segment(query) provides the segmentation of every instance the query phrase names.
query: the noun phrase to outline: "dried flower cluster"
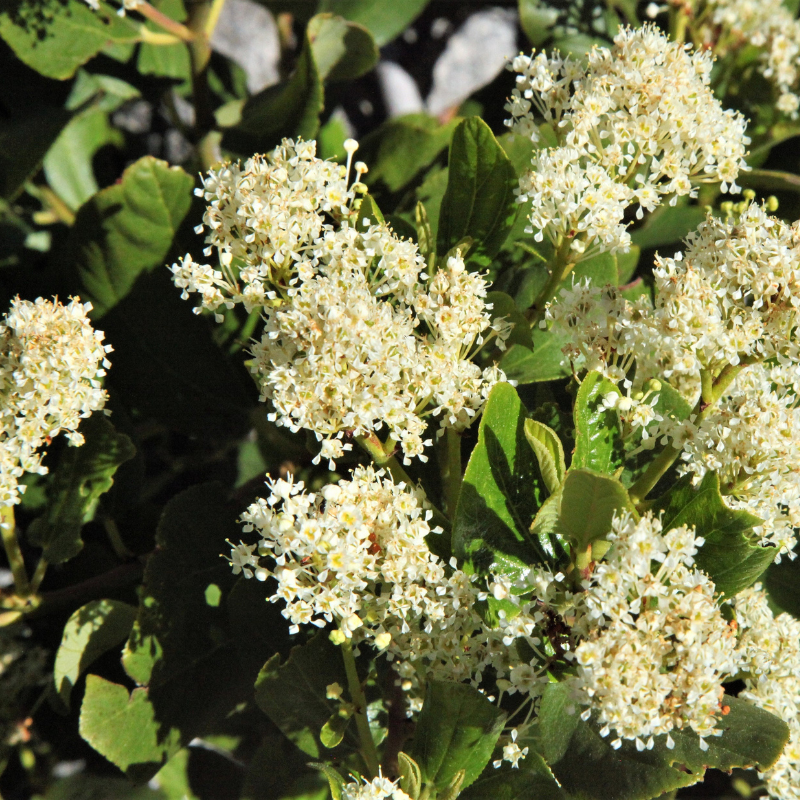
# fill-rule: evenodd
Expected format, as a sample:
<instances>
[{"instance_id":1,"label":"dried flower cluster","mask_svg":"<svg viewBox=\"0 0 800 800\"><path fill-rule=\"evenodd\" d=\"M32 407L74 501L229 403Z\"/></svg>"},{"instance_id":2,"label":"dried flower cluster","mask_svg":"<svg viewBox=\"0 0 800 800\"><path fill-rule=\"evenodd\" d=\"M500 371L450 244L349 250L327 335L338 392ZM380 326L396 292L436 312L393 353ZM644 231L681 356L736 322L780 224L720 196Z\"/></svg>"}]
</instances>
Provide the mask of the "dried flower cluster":
<instances>
[{"instance_id":1,"label":"dried flower cluster","mask_svg":"<svg viewBox=\"0 0 800 800\"><path fill-rule=\"evenodd\" d=\"M87 316L91 306L73 298L68 305L38 298L34 303L16 298L0 323L0 507L16 504L23 489L17 483L25 472L44 474L48 471L42 464L42 447L64 430L73 445L82 445L83 437L77 430L81 420L104 406L107 396L100 383L109 364L106 355L112 347L102 344L103 333L94 330Z\"/></svg>"},{"instance_id":2,"label":"dried flower cluster","mask_svg":"<svg viewBox=\"0 0 800 800\"><path fill-rule=\"evenodd\" d=\"M413 242L398 238L385 223L361 216L356 208L357 183L347 188L348 169L315 158L315 142L286 142L267 157L251 159L244 167L229 165L209 175L205 182L207 242L219 252L221 271L194 262L188 255L172 268L177 287L201 294L201 308L214 310L239 303L264 315L263 338L253 346L254 370L261 384L262 398L273 403L272 420L294 430L309 429L322 441L321 458L337 459L351 446L342 442L345 434L359 436L386 427L408 462L414 455L425 459L427 417L437 417L441 428L465 429L481 409L491 387L505 376L496 366L482 370L469 359L490 338L502 349L512 327L504 319L492 320L483 276L468 272L460 255L453 256L428 279L424 261Z\"/></svg>"},{"instance_id":3,"label":"dried flower cluster","mask_svg":"<svg viewBox=\"0 0 800 800\"><path fill-rule=\"evenodd\" d=\"M536 151L532 169L521 178L519 201L530 202L531 231L539 242L546 236L557 248L568 242L575 259L585 258L600 250L627 251L631 242L623 216L628 205L638 203L638 217L660 205L665 197L695 196L697 182L721 182L723 191L736 190L736 177L745 166L746 145L745 120L740 114L722 108L709 87L711 55L669 41L653 24L637 29L623 28L615 38L613 48L594 48L589 54L587 67L557 54L519 55L510 66L517 74L516 86L506 107L511 116L507 123L513 130L538 141L540 136L533 114L537 111L553 128L560 146Z\"/></svg>"}]
</instances>

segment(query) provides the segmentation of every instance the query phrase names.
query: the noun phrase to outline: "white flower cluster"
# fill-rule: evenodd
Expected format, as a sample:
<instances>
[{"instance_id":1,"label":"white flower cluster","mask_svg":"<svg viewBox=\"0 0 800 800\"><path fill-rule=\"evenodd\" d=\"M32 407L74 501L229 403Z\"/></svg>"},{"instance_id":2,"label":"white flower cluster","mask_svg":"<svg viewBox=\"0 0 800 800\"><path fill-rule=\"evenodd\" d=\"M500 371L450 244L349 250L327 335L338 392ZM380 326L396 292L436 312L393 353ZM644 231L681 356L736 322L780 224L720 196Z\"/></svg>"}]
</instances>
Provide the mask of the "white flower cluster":
<instances>
[{"instance_id":1,"label":"white flower cluster","mask_svg":"<svg viewBox=\"0 0 800 800\"><path fill-rule=\"evenodd\" d=\"M86 313L92 308L75 298L67 305L39 298L34 303L16 298L0 322L0 507L16 504L24 488L18 485L19 478L26 472L44 474L48 471L42 464L42 447L64 430L72 445L82 445L83 437L77 430L81 420L104 406L107 396L100 383L109 364L106 355L112 348L102 344L103 333L93 329Z\"/></svg>"},{"instance_id":2,"label":"white flower cluster","mask_svg":"<svg viewBox=\"0 0 800 800\"><path fill-rule=\"evenodd\" d=\"M770 609L766 594L758 584L738 594L734 602L735 618L740 628L742 669L746 686L739 696L778 716L789 724L790 734L789 741L775 764L760 776L765 782L769 795L780 800L800 800L800 622L786 612L775 617Z\"/></svg>"},{"instance_id":3,"label":"white flower cluster","mask_svg":"<svg viewBox=\"0 0 800 800\"><path fill-rule=\"evenodd\" d=\"M359 436L386 427L408 462L414 455L424 459L426 417L437 416L441 428L465 429L480 411L492 386L505 377L495 366L482 370L469 359L490 338L502 349L512 327L505 319L491 320L484 276L469 272L458 254L429 278L423 271L425 263L413 242L396 237L387 225L362 217L353 209L354 188L347 189L347 169L315 158L315 142L286 142L267 157L250 159L244 167L228 165L206 178L208 242L218 250L222 271L196 263L188 256L171 268L178 288L201 295L201 308L216 310L242 302L247 310L260 309L265 321L263 336L253 349L253 371L259 376L263 399L273 402L272 420L295 431L308 428L323 442L320 458L337 459L351 445L342 443L345 434Z\"/></svg>"},{"instance_id":4,"label":"white flower cluster","mask_svg":"<svg viewBox=\"0 0 800 800\"><path fill-rule=\"evenodd\" d=\"M371 781L355 782L349 783L342 788L342 800L411 800L408 794L398 787L396 782L380 775Z\"/></svg>"},{"instance_id":5,"label":"white flower cluster","mask_svg":"<svg viewBox=\"0 0 800 800\"><path fill-rule=\"evenodd\" d=\"M570 241L575 258L585 258L599 250L626 251L631 243L623 218L626 207L638 202L637 218L659 206L665 197L696 196L696 182L721 182L723 191L736 190L735 179L745 166L746 145L745 120L739 113L723 109L708 86L712 57L704 51L690 52L689 47L672 42L652 24L638 29L623 28L615 38L613 48L595 48L589 53L587 68L557 54L519 55L509 67L517 72L516 86L505 108L512 114L507 123L512 129L537 141L539 137L533 114L537 110L554 129L559 147L536 151L532 170L521 178L519 201L531 203L531 230L540 242L545 235L557 246Z\"/></svg>"},{"instance_id":6,"label":"white flower cluster","mask_svg":"<svg viewBox=\"0 0 800 800\"><path fill-rule=\"evenodd\" d=\"M613 545L605 560L596 567L579 602L576 629L586 632L574 653L579 672L573 684L586 708L584 719L594 711L604 736L615 730L614 748L620 746L622 739L634 739L638 750L653 747L655 735L667 734L666 747L674 747L670 731L690 727L699 734L701 749L707 749L704 738L715 733L723 691L720 683L737 672L736 633L722 616L715 595L715 584L694 566L694 556L704 541L684 526L663 532L659 520L647 515L637 522L627 513L615 519L609 539Z\"/></svg>"},{"instance_id":7,"label":"white flower cluster","mask_svg":"<svg viewBox=\"0 0 800 800\"><path fill-rule=\"evenodd\" d=\"M300 625L335 623L343 637L366 642L387 653L411 699L411 708L418 708L420 676L471 682L478 687L490 668L501 691L522 696L522 708L531 707L548 683L547 670L555 660L578 664L578 676L572 680L577 698L596 711L606 734L614 728L617 747L623 738L636 739L640 747L652 747L652 736L689 725L702 736L713 735L723 678L735 672L733 632L718 610L712 581L693 567L693 557L702 541L684 527L663 533L656 518L617 518L610 537L614 544L607 558L576 591L562 576L536 569L513 583L507 578L491 577L487 592L480 591L475 579L452 564L448 567L429 551L425 538L433 534L419 498L403 484L396 484L371 468L358 467L350 480L324 487L319 494L305 493L302 482L270 481L271 497L255 502L242 517L246 532L257 530L260 543L232 545L231 560L234 572L278 582L269 600L286 602L285 614L296 633ZM494 629L478 613L476 603L489 597L500 603ZM524 755L514 735L507 744L506 757L515 766Z\"/></svg>"},{"instance_id":8,"label":"white flower cluster","mask_svg":"<svg viewBox=\"0 0 800 800\"><path fill-rule=\"evenodd\" d=\"M764 543L774 544L782 555L791 551L795 541L794 529L800 524L800 482L796 468L800 454L800 412L796 400L800 379L800 351L796 333L800 324L800 228L769 216L760 205L750 204L735 218L722 219L711 216L687 239L686 253L667 259L658 257L654 274L657 292L654 309L643 297L631 304L613 287L593 287L588 280L561 292L561 298L549 306L546 318L553 328L569 336L564 352L576 371L597 369L622 388L605 398L606 407L617 409L627 429L641 434L644 447L653 447L659 438L682 451L682 470L701 478L709 469L719 472L722 488L733 507L748 509L764 521L757 529ZM693 405L698 399L703 375L712 380L728 369L741 370L718 401L682 421L657 414L658 379L668 379Z\"/></svg>"},{"instance_id":9,"label":"white flower cluster","mask_svg":"<svg viewBox=\"0 0 800 800\"><path fill-rule=\"evenodd\" d=\"M484 669L490 664L502 677L510 668L509 646L520 634L535 646L539 640L532 636L533 621L510 621L497 630L487 627L474 606L483 595L475 584L476 578L457 569L454 562L448 566L429 551L425 537L440 532L429 527L429 516L415 492L369 467L357 467L350 479L323 488L319 494L304 492L302 482L270 481L271 497L257 500L242 517L246 533L255 529L262 537L258 545L232 545L231 562L235 573L264 580L272 576L278 583L269 600L286 602L284 613L296 633L301 625L334 623L344 636L356 642L365 641L388 653L407 692L419 687L419 675L479 683ZM273 566L262 567L261 557L271 556ZM412 691L412 707L418 708L422 700Z\"/></svg>"},{"instance_id":10,"label":"white flower cluster","mask_svg":"<svg viewBox=\"0 0 800 800\"><path fill-rule=\"evenodd\" d=\"M794 391L778 385L784 371L779 368L770 369L758 364L747 368L738 378L720 402L706 412L702 419L665 426L665 432L682 446L683 470L691 472L699 479L710 469L719 473L722 490L730 507L750 511L763 521L753 528L764 544L769 543L778 548L777 561L784 553L794 557L792 550L796 542L796 530L800 525L800 473L796 467L800 462L800 411Z\"/></svg>"},{"instance_id":11,"label":"white flower cluster","mask_svg":"<svg viewBox=\"0 0 800 800\"><path fill-rule=\"evenodd\" d=\"M760 71L778 90L777 109L795 120L800 106L800 24L781 0L708 0L711 16L704 15L710 24L704 26L700 36L722 56L733 50L734 54L743 46L749 45L761 49Z\"/></svg>"}]
</instances>

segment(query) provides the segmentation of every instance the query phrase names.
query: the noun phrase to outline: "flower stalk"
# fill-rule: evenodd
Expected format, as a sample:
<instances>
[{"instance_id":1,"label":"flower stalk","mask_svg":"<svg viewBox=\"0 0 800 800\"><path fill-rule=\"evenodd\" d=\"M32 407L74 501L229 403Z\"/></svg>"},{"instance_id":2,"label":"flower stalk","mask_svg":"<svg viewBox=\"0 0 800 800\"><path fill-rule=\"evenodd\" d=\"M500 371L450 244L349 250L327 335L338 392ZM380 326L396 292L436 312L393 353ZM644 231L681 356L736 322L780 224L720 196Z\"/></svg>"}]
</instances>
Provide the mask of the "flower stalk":
<instances>
[{"instance_id":1,"label":"flower stalk","mask_svg":"<svg viewBox=\"0 0 800 800\"><path fill-rule=\"evenodd\" d=\"M367 714L367 704L362 685L357 673L357 669L351 642L347 639L341 646L350 696L355 709L354 716L356 722L360 745L360 751L370 777L375 778L379 773L380 767L378 755L369 725Z\"/></svg>"}]
</instances>

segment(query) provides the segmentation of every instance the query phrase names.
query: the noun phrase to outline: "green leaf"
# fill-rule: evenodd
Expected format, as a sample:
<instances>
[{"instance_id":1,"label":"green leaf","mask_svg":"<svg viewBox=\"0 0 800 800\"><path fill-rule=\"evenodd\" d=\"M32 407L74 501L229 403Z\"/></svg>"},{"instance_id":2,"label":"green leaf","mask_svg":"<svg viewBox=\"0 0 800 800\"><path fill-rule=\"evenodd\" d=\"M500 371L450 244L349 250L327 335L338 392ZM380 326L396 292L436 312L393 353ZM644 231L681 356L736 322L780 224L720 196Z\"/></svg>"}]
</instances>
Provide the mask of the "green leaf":
<instances>
[{"instance_id":1,"label":"green leaf","mask_svg":"<svg viewBox=\"0 0 800 800\"><path fill-rule=\"evenodd\" d=\"M567 474L562 490L560 521L560 530L575 547L579 551L584 551L593 541L605 538L611 529L611 523L615 514L625 509L633 509L625 487L617 479L586 469L577 469L573 466Z\"/></svg>"},{"instance_id":2,"label":"green leaf","mask_svg":"<svg viewBox=\"0 0 800 800\"><path fill-rule=\"evenodd\" d=\"M730 709L728 714L719 718L716 727L724 732L720 737L707 737L708 751L702 751L698 745L698 738L690 729L673 734L675 745L673 756L676 762L683 763L696 773L710 767L728 772L735 768L749 769L758 768L761 772L765 771L777 761L789 738L789 729L785 722L775 715L755 706L746 700L724 695L722 705Z\"/></svg>"},{"instance_id":3,"label":"green leaf","mask_svg":"<svg viewBox=\"0 0 800 800\"><path fill-rule=\"evenodd\" d=\"M577 264L570 275L561 283L555 297L560 297L560 291L565 288L571 288L572 284L588 277L594 286L602 287L608 285L618 286L619 282L619 274L618 257L614 254L604 252Z\"/></svg>"},{"instance_id":4,"label":"green leaf","mask_svg":"<svg viewBox=\"0 0 800 800\"><path fill-rule=\"evenodd\" d=\"M85 771L81 771L68 777L57 779L50 783L45 793L34 795L33 800L104 800L112 798L116 800L165 800L163 790L151 788L147 785L135 785L124 777L115 777L101 776ZM194 800L192 797L185 800Z\"/></svg>"},{"instance_id":5,"label":"green leaf","mask_svg":"<svg viewBox=\"0 0 800 800\"><path fill-rule=\"evenodd\" d=\"M449 155L447 188L442 201L437 234L437 253L442 256L465 237L474 238L476 245L469 257L487 265L489 260L498 253L515 220L518 208L514 193L518 186L516 171L487 124L477 116L461 121L454 131Z\"/></svg>"},{"instance_id":6,"label":"green leaf","mask_svg":"<svg viewBox=\"0 0 800 800\"><path fill-rule=\"evenodd\" d=\"M627 740L616 750L611 747L612 736L600 737L596 723L581 721L576 707L570 715L569 684L550 684L546 689L539 721L539 745L553 773L567 794L587 800L646 800L702 780L706 767L729 771L735 767L748 768L758 764L761 770L768 768L778 757L788 737L788 727L776 717L744 701L725 695L722 703L730 707L730 714L719 718L717 727L724 732L720 737L707 737L708 751L699 748L699 738L691 730L673 731L671 735L675 745L673 749L666 748L666 736L658 736L651 750L637 751L634 742Z\"/></svg>"},{"instance_id":7,"label":"green leaf","mask_svg":"<svg viewBox=\"0 0 800 800\"><path fill-rule=\"evenodd\" d=\"M447 147L457 120L441 125L435 118L423 113L415 113L398 117L388 121L361 141L361 157L370 167L365 180L370 186L381 180L391 192L395 192L410 183L421 170L426 167Z\"/></svg>"},{"instance_id":8,"label":"green leaf","mask_svg":"<svg viewBox=\"0 0 800 800\"><path fill-rule=\"evenodd\" d=\"M345 781L338 771L329 765L322 763L311 763L309 766L319 770L324 774L328 781L332 800L342 800L345 787Z\"/></svg>"},{"instance_id":9,"label":"green leaf","mask_svg":"<svg viewBox=\"0 0 800 800\"><path fill-rule=\"evenodd\" d=\"M517 769L506 765L497 770L487 770L483 776L459 796L459 800L568 800L566 793L561 789L545 764L537 754L529 753ZM542 768L531 768L531 762L539 762Z\"/></svg>"},{"instance_id":10,"label":"green leaf","mask_svg":"<svg viewBox=\"0 0 800 800\"><path fill-rule=\"evenodd\" d=\"M505 318L514 325L512 330L506 342L506 347L511 347L517 344L527 348L533 348L533 341L531 335L530 325L525 317L518 309L512 297L504 292L492 291L487 293L486 302L492 304L491 316L492 320L499 318Z\"/></svg>"},{"instance_id":11,"label":"green leaf","mask_svg":"<svg viewBox=\"0 0 800 800\"><path fill-rule=\"evenodd\" d=\"M65 450L47 489L48 501L46 512L29 526L27 535L32 544L43 548L42 556L53 564L60 564L75 556L83 547L81 532L83 525L93 519L101 496L111 488L116 469L135 455L135 448L127 436L116 432L112 424L102 412L96 412L82 423L78 431L85 436L85 443L79 447L70 447Z\"/></svg>"},{"instance_id":12,"label":"green leaf","mask_svg":"<svg viewBox=\"0 0 800 800\"><path fill-rule=\"evenodd\" d=\"M743 173L736 179L745 188L751 188L766 191L787 191L796 192L800 191L800 176L784 171L761 169L753 169Z\"/></svg>"},{"instance_id":13,"label":"green leaf","mask_svg":"<svg viewBox=\"0 0 800 800\"><path fill-rule=\"evenodd\" d=\"M377 62L379 55L377 47L369 31L362 25L346 21L343 17L330 14L318 14L310 20L307 30L309 40L318 71L321 80L339 81L355 79L371 70Z\"/></svg>"},{"instance_id":14,"label":"green leaf","mask_svg":"<svg viewBox=\"0 0 800 800\"><path fill-rule=\"evenodd\" d=\"M99 189L94 173L92 161L98 150L108 144L120 148L124 143L124 138L121 132L110 125L107 113L97 108L91 108L71 120L45 156L43 164L47 182L55 193L74 211L93 196Z\"/></svg>"},{"instance_id":15,"label":"green leaf","mask_svg":"<svg viewBox=\"0 0 800 800\"><path fill-rule=\"evenodd\" d=\"M545 44L552 36L552 29L558 19L558 10L547 6L542 0L519 0L519 8L520 24L523 31L531 43L538 48Z\"/></svg>"},{"instance_id":16,"label":"green leaf","mask_svg":"<svg viewBox=\"0 0 800 800\"><path fill-rule=\"evenodd\" d=\"M143 42L138 49L137 68L140 74L172 79L190 86L191 74L191 61L188 49L184 43L178 43L170 45L159 45Z\"/></svg>"},{"instance_id":17,"label":"green leaf","mask_svg":"<svg viewBox=\"0 0 800 800\"><path fill-rule=\"evenodd\" d=\"M688 418L692 411L692 407L680 393L664 380L660 380L661 385L654 408L656 414L666 419L672 418L678 421L682 421ZM659 452L657 448L652 450L641 450L634 455L628 455L621 479L626 486L630 486L643 473ZM636 438L628 442L629 448L640 445L640 440Z\"/></svg>"},{"instance_id":18,"label":"green leaf","mask_svg":"<svg viewBox=\"0 0 800 800\"><path fill-rule=\"evenodd\" d=\"M0 120L0 198L13 199L18 194L26 180L37 170L46 154L72 116L71 112L62 107L35 107L29 111L18 107L12 109L12 113Z\"/></svg>"},{"instance_id":19,"label":"green leaf","mask_svg":"<svg viewBox=\"0 0 800 800\"><path fill-rule=\"evenodd\" d=\"M334 683L347 687L347 678L340 648L332 644L325 633L319 633L306 644L292 649L289 658L282 665L277 654L264 665L255 684L255 699L257 704L288 738L305 753L313 758L318 758L327 751L320 735L324 725L338 712L339 703L327 698L327 686ZM347 749L358 749L358 744L352 729L344 732L344 744Z\"/></svg>"},{"instance_id":20,"label":"green leaf","mask_svg":"<svg viewBox=\"0 0 800 800\"><path fill-rule=\"evenodd\" d=\"M800 618L800 562L797 558L793 559L784 556L780 563L772 563L766 571L764 583L770 598L780 609L789 613L797 618Z\"/></svg>"},{"instance_id":21,"label":"green leaf","mask_svg":"<svg viewBox=\"0 0 800 800\"><path fill-rule=\"evenodd\" d=\"M453 524L453 549L457 558L470 560L478 569L510 574L520 571L531 564L545 562L556 555L549 543L533 540L528 530L544 498L544 486L535 456L526 438L524 427L526 413L515 389L505 382L493 387L482 415L477 444L472 453L466 470Z\"/></svg>"},{"instance_id":22,"label":"green leaf","mask_svg":"<svg viewBox=\"0 0 800 800\"><path fill-rule=\"evenodd\" d=\"M322 0L319 7L320 11L335 13L353 22L359 23L370 30L378 46L383 46L408 28L425 7L430 0L404 0L400 2L392 3L385 0Z\"/></svg>"},{"instance_id":23,"label":"green leaf","mask_svg":"<svg viewBox=\"0 0 800 800\"><path fill-rule=\"evenodd\" d=\"M647 216L645 223L638 229L631 231L632 242L643 250L656 248L680 242L687 234L696 229L699 224L705 220L706 214L703 208L696 206L678 205L674 206L664 205L651 214Z\"/></svg>"},{"instance_id":24,"label":"green leaf","mask_svg":"<svg viewBox=\"0 0 800 800\"><path fill-rule=\"evenodd\" d=\"M414 800L418 800L422 787L422 774L419 765L409 756L402 751L398 755L399 787Z\"/></svg>"},{"instance_id":25,"label":"green leaf","mask_svg":"<svg viewBox=\"0 0 800 800\"><path fill-rule=\"evenodd\" d=\"M96 750L135 781L148 781L182 745L180 733L174 729L165 729L159 723L146 689L137 688L130 694L124 686L108 681L99 676L90 674L86 681L86 688L81 708L79 727L81 736Z\"/></svg>"},{"instance_id":26,"label":"green leaf","mask_svg":"<svg viewBox=\"0 0 800 800\"><path fill-rule=\"evenodd\" d=\"M324 96L323 88L311 45L307 35L294 72L289 79L277 85L268 87L247 100L241 111L241 117L236 125L225 130L222 141L223 147L244 155L267 152L277 145L285 137L298 137L308 140L313 139L319 127L319 116L323 108Z\"/></svg>"},{"instance_id":27,"label":"green leaf","mask_svg":"<svg viewBox=\"0 0 800 800\"><path fill-rule=\"evenodd\" d=\"M512 345L498 364L509 380L515 380L520 385L556 380L571 376L570 367L562 351L565 342L565 338L553 332L536 327L531 330L533 350L521 345Z\"/></svg>"},{"instance_id":28,"label":"green leaf","mask_svg":"<svg viewBox=\"0 0 800 800\"><path fill-rule=\"evenodd\" d=\"M624 463L623 444L619 419L616 411L612 409L605 409L601 403L605 394L618 391L616 386L598 372L590 372L584 377L575 400L574 415L576 443L572 463L572 468L586 468L607 474L614 474Z\"/></svg>"},{"instance_id":29,"label":"green leaf","mask_svg":"<svg viewBox=\"0 0 800 800\"><path fill-rule=\"evenodd\" d=\"M558 489L564 479L564 475L566 471L565 458L562 444L557 434L546 425L533 419L526 419L524 425L525 434L537 458L541 474L548 492L552 494Z\"/></svg>"},{"instance_id":30,"label":"green leaf","mask_svg":"<svg viewBox=\"0 0 800 800\"><path fill-rule=\"evenodd\" d=\"M91 601L77 610L71 615L64 628L61 643L56 654L53 676L56 688L65 705L69 706L72 690L79 678L98 657L120 644L128 637L137 613L137 608L120 601L103 599Z\"/></svg>"},{"instance_id":31,"label":"green leaf","mask_svg":"<svg viewBox=\"0 0 800 800\"><path fill-rule=\"evenodd\" d=\"M692 486L690 474L681 478L671 490L654 502L653 513L657 515L661 512L664 530L685 525L696 528L696 534L706 540L695 557L696 565L711 577L719 591L730 597L756 582L772 561L776 553L775 548L760 546L752 528L762 522L759 518L743 510L733 510L726 506L720 491L719 479L716 473L708 472L698 486Z\"/></svg>"},{"instance_id":32,"label":"green leaf","mask_svg":"<svg viewBox=\"0 0 800 800\"><path fill-rule=\"evenodd\" d=\"M170 167L167 163L148 156L140 159L126 169L120 182L99 192L78 211L68 244L68 257L74 260L86 295L91 299L97 316L102 316L128 294L139 275L157 268L162 270L176 233L190 207L193 179L179 167Z\"/></svg>"},{"instance_id":33,"label":"green leaf","mask_svg":"<svg viewBox=\"0 0 800 800\"><path fill-rule=\"evenodd\" d=\"M231 624L228 599L237 580L220 554L226 539L238 540L240 536L236 507L227 503L221 485L204 483L180 493L166 504L156 531L156 547L148 560L141 589L138 616L123 653L123 665L128 675L139 684L146 686L146 696L160 730L175 732L181 742L187 743L194 737L208 734L241 703L251 698L256 669L249 669L239 656L238 628Z\"/></svg>"},{"instance_id":34,"label":"green leaf","mask_svg":"<svg viewBox=\"0 0 800 800\"><path fill-rule=\"evenodd\" d=\"M72 77L77 69L110 43L135 42L139 36L134 22L125 17L121 17L108 5L101 3L96 11L80 0L5 0L0 7L0 36L9 44L21 61L45 76L62 80Z\"/></svg>"},{"instance_id":35,"label":"green leaf","mask_svg":"<svg viewBox=\"0 0 800 800\"><path fill-rule=\"evenodd\" d=\"M113 364L109 377L119 401L136 417L156 420L172 429L207 438L223 434L234 437L244 435L248 427L248 414L258 399L242 363L231 364L213 338L212 321L194 314L190 303L180 299L180 293L171 282L169 271L163 267L153 272L142 274L126 297L103 318L102 325L108 340L114 343Z\"/></svg>"},{"instance_id":36,"label":"green leaf","mask_svg":"<svg viewBox=\"0 0 800 800\"><path fill-rule=\"evenodd\" d=\"M628 253L617 253L615 256L617 264L617 281L619 285L623 285L627 284L632 280L637 268L641 253L641 248L636 245L632 245Z\"/></svg>"},{"instance_id":37,"label":"green leaf","mask_svg":"<svg viewBox=\"0 0 800 800\"><path fill-rule=\"evenodd\" d=\"M466 771L462 785L465 789L476 780L489 760L507 716L474 687L447 681L428 681L425 700L416 725L412 754L420 768L424 780L439 790L446 788L462 769Z\"/></svg>"},{"instance_id":38,"label":"green leaf","mask_svg":"<svg viewBox=\"0 0 800 800\"><path fill-rule=\"evenodd\" d=\"M339 713L335 713L323 726L320 733L320 741L324 747L331 749L336 747L343 741L344 734L349 722L349 718L342 717Z\"/></svg>"}]
</instances>

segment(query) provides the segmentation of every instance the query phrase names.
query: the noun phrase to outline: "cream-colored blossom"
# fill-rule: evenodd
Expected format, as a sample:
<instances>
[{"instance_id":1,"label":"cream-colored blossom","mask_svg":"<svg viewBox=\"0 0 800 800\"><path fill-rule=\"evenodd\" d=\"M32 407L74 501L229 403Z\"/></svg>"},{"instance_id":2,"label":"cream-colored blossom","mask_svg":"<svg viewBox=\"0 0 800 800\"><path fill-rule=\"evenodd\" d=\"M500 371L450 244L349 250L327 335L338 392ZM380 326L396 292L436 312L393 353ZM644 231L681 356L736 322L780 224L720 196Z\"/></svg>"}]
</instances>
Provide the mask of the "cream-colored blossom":
<instances>
[{"instance_id":1,"label":"cream-colored blossom","mask_svg":"<svg viewBox=\"0 0 800 800\"><path fill-rule=\"evenodd\" d=\"M800 622L785 612L774 617L762 586L758 584L738 594L734 600L735 618L740 628L740 645L745 688L738 696L776 715L789 725L790 734L789 741L775 764L760 776L765 782L769 795L776 800L798 800L800 796Z\"/></svg>"},{"instance_id":2,"label":"cream-colored blossom","mask_svg":"<svg viewBox=\"0 0 800 800\"><path fill-rule=\"evenodd\" d=\"M322 442L320 456L332 465L351 445L342 438L382 431L401 449L406 463L416 456L425 461L429 419L435 417L440 428L466 429L481 410L492 386L506 377L497 367L480 368L470 359L489 340L502 350L512 327L505 319L492 320L485 276L468 271L460 254L453 255L429 277L415 242L397 237L387 224L362 216L354 187L347 185L349 168L315 158L315 143L286 141L269 155L211 172L205 182L207 240L219 254L220 269L197 263L188 255L170 269L184 296L199 293L202 307L215 312L242 303L247 311L260 311L265 323L261 338L253 347L253 369L261 386L263 399L273 403L272 420L295 431L307 428Z\"/></svg>"},{"instance_id":3,"label":"cream-colored blossom","mask_svg":"<svg viewBox=\"0 0 800 800\"><path fill-rule=\"evenodd\" d=\"M577 629L585 633L574 653L579 672L574 682L581 702L587 705L586 718L594 711L603 736L616 733L611 745L618 747L623 739L633 739L639 749L652 748L655 736L667 734L666 746L673 747L670 731L690 727L703 738L715 734L722 693L721 683L736 673L737 663L735 632L721 615L712 580L694 567L694 556L704 541L686 526L663 532L659 520L649 515L637 521L627 513L615 519L610 537L612 548L587 581L585 595L579 600Z\"/></svg>"},{"instance_id":4,"label":"cream-colored blossom","mask_svg":"<svg viewBox=\"0 0 800 800\"><path fill-rule=\"evenodd\" d=\"M517 74L516 86L506 107L511 116L507 123L511 129L538 141L539 133L533 117L536 111L554 130L559 146L535 153L532 170L521 178L519 200L530 203L531 230L560 246L562 241L572 241L573 259L586 258L599 250L626 251L631 243L622 217L629 204L638 204L637 218L669 198L672 204L681 195L695 196L697 182L720 182L723 191L736 191L736 177L745 167L746 148L745 121L741 114L722 109L708 85L712 62L710 54L672 42L653 24L637 29L624 28L615 36L613 48L596 47L589 53L587 67L557 54L520 55L509 65Z\"/></svg>"},{"instance_id":5,"label":"cream-colored blossom","mask_svg":"<svg viewBox=\"0 0 800 800\"><path fill-rule=\"evenodd\" d=\"M694 11L701 21L697 33L700 43L712 48L721 57L736 58L743 47L752 47L761 51L756 63L760 72L777 90L776 106L778 110L794 119L798 118L800 78L800 23L781 0L707 0Z\"/></svg>"},{"instance_id":6,"label":"cream-colored blossom","mask_svg":"<svg viewBox=\"0 0 800 800\"><path fill-rule=\"evenodd\" d=\"M77 430L81 420L104 406L108 396L100 383L109 364L106 356L112 347L102 344L103 333L93 329L87 315L91 307L75 298L67 305L39 298L34 303L16 298L0 322L0 507L19 503L19 480L25 472L44 474L48 471L42 464L42 447L64 431L72 445L81 445L84 439Z\"/></svg>"}]
</instances>

